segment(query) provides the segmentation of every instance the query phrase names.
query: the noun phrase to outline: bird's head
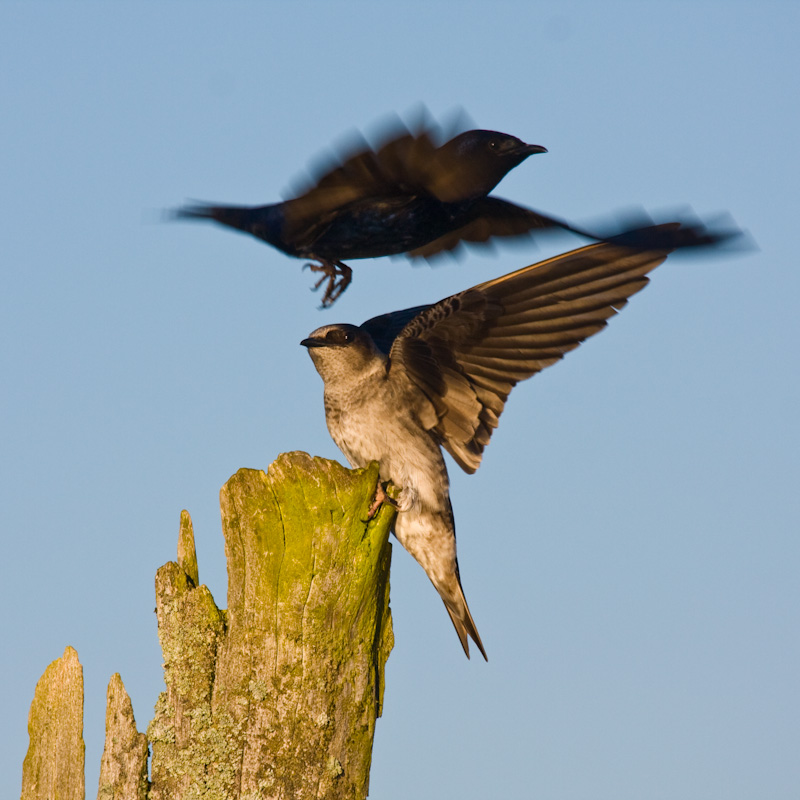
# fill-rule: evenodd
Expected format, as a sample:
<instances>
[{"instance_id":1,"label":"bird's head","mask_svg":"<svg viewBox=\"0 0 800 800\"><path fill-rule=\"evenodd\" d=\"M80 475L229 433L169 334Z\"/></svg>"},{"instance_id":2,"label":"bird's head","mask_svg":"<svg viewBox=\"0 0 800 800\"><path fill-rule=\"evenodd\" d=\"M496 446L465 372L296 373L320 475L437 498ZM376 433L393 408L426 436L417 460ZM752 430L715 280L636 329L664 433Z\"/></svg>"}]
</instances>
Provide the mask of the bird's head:
<instances>
[{"instance_id":1,"label":"bird's head","mask_svg":"<svg viewBox=\"0 0 800 800\"><path fill-rule=\"evenodd\" d=\"M334 324L320 327L314 331L299 344L307 348L317 370L325 383L361 380L372 371L385 370L386 356L378 350L369 334L360 327L347 324Z\"/></svg>"},{"instance_id":2,"label":"bird's head","mask_svg":"<svg viewBox=\"0 0 800 800\"><path fill-rule=\"evenodd\" d=\"M526 143L514 136L490 130L469 130L457 136L442 146L437 153L439 168L437 196L441 199L453 200L466 199L488 194L510 170L517 166L530 155L548 152L544 147Z\"/></svg>"},{"instance_id":3,"label":"bird's head","mask_svg":"<svg viewBox=\"0 0 800 800\"><path fill-rule=\"evenodd\" d=\"M461 134L449 142L457 151L465 156L477 156L482 153L490 155L499 160L513 162L513 166L517 165L530 155L547 152L546 148L538 145L528 144L514 136L495 131L485 130L472 130Z\"/></svg>"}]
</instances>

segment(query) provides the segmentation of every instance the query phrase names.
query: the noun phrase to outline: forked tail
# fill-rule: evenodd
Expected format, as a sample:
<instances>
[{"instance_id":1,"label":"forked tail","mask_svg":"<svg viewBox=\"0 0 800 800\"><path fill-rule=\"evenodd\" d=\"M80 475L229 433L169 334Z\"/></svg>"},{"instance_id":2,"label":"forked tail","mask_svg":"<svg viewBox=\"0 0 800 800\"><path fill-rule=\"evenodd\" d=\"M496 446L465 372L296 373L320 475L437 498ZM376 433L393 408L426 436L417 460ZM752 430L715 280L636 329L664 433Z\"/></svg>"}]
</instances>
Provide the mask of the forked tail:
<instances>
[{"instance_id":1,"label":"forked tail","mask_svg":"<svg viewBox=\"0 0 800 800\"><path fill-rule=\"evenodd\" d=\"M437 587L468 659L470 657L468 637L472 638L484 658L488 663L488 659L479 634L471 614L459 580L457 578L457 591L447 592L449 596L446 600L445 594Z\"/></svg>"}]
</instances>

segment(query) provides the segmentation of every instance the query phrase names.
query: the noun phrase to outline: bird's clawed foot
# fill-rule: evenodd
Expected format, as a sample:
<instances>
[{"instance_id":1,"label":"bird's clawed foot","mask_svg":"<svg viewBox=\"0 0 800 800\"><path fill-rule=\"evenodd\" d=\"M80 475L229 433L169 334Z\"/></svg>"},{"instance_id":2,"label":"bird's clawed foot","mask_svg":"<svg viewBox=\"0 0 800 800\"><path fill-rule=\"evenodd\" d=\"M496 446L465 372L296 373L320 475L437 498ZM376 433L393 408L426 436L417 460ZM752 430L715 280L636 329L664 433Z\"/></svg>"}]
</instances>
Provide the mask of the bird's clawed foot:
<instances>
[{"instance_id":1,"label":"bird's clawed foot","mask_svg":"<svg viewBox=\"0 0 800 800\"><path fill-rule=\"evenodd\" d=\"M332 262L321 260L319 264L309 262L304 265L313 272L323 272L322 276L315 284L313 288L316 292L327 279L327 283L321 304L323 308L330 307L349 285L352 279L352 269L341 261Z\"/></svg>"},{"instance_id":2,"label":"bird's clawed foot","mask_svg":"<svg viewBox=\"0 0 800 800\"><path fill-rule=\"evenodd\" d=\"M366 521L372 520L375 516L384 502L387 502L391 505L397 508L397 502L386 493L387 482L383 482L379 480L377 484L375 495L369 507Z\"/></svg>"},{"instance_id":3,"label":"bird's clawed foot","mask_svg":"<svg viewBox=\"0 0 800 800\"><path fill-rule=\"evenodd\" d=\"M408 511L414 506L417 498L417 494L415 490L407 488L403 489L396 493L396 497L390 496L387 491L390 481L383 482L379 479L373 500L368 510L367 522L371 520L377 513L384 502L388 503L399 512Z\"/></svg>"}]
</instances>

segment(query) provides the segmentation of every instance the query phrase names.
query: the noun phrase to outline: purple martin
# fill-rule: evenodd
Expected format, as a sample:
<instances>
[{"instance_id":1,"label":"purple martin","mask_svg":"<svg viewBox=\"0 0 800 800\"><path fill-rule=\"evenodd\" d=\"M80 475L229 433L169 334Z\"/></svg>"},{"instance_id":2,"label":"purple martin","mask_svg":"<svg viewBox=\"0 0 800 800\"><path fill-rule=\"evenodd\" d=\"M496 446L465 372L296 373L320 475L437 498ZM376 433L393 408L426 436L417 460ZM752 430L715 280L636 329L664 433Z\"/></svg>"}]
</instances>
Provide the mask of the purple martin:
<instances>
[{"instance_id":1,"label":"purple martin","mask_svg":"<svg viewBox=\"0 0 800 800\"><path fill-rule=\"evenodd\" d=\"M455 526L449 495L449 481L441 447L468 473L475 472L514 385L553 364L599 330L648 282L647 274L661 264L673 249L716 244L731 235L716 235L701 227L673 223L630 232L614 242L597 243L549 259L466 290L435 303L378 316L358 326L339 324L321 326L302 341L323 381L326 422L333 439L355 469L378 461L381 480L398 488L394 534L424 569L444 602L468 658L470 636L486 659L486 654L463 593L456 554Z\"/></svg>"},{"instance_id":2,"label":"purple martin","mask_svg":"<svg viewBox=\"0 0 800 800\"><path fill-rule=\"evenodd\" d=\"M383 143L373 149L363 138L339 164L320 171L315 184L285 202L253 207L205 204L187 205L173 213L180 219L209 219L259 238L288 255L314 261L306 266L323 274L315 288L328 279L321 305L330 306L349 285L353 272L344 260L407 254L410 258L427 258L456 248L463 242L482 243L494 237L519 237L536 229L561 228L596 239L560 220L489 195L505 175L532 154L548 152L543 146L527 144L513 136L489 130L469 130L442 144L437 144L437 129L429 124L412 133L398 122L383 138Z\"/></svg>"}]
</instances>

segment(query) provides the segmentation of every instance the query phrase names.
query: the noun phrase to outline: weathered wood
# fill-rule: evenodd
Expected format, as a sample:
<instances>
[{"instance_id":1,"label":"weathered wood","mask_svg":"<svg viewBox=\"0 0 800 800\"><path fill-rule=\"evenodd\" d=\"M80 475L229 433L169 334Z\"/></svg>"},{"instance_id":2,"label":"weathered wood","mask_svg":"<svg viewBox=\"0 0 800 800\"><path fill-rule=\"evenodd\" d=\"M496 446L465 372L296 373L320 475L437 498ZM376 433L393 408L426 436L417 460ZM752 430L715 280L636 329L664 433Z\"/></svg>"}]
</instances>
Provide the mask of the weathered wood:
<instances>
[{"instance_id":1,"label":"weathered wood","mask_svg":"<svg viewBox=\"0 0 800 800\"><path fill-rule=\"evenodd\" d=\"M119 673L112 675L107 692L106 729L105 745L101 763L98 792L98 800L147 800L149 784L147 771L148 761L148 744L145 734L137 732L131 701L125 689Z\"/></svg>"},{"instance_id":2,"label":"weathered wood","mask_svg":"<svg viewBox=\"0 0 800 800\"><path fill-rule=\"evenodd\" d=\"M188 511L184 510L181 513L179 534L177 552L177 563L191 580L195 586L199 586L199 574L196 553L192 522Z\"/></svg>"},{"instance_id":3,"label":"weathered wood","mask_svg":"<svg viewBox=\"0 0 800 800\"><path fill-rule=\"evenodd\" d=\"M216 666L217 648L224 631L224 614L217 608L207 586L196 586L177 563L170 562L158 570L156 577L156 594L159 637L161 643L166 691L158 699L153 720L148 727L147 736L153 751L151 769L151 800L175 800L203 795L223 799L236 797L232 762L237 758L223 717L214 720L211 708L211 698Z\"/></svg>"},{"instance_id":4,"label":"weathered wood","mask_svg":"<svg viewBox=\"0 0 800 800\"><path fill-rule=\"evenodd\" d=\"M23 765L21 800L85 800L84 771L85 745L82 737L83 715L83 681L82 670L76 651L68 645L62 657L49 665L37 684L29 713L28 724L30 743Z\"/></svg>"},{"instance_id":5,"label":"weathered wood","mask_svg":"<svg viewBox=\"0 0 800 800\"><path fill-rule=\"evenodd\" d=\"M156 574L156 602L166 690L159 698L146 736L137 732L130 700L118 675L113 676L108 689L107 730L98 793L99 800L275 800L358 799L367 797L374 727L382 705L385 663L393 644L389 605L390 527L394 512L388 505L372 520L365 520L378 478L377 467L354 471L304 453L281 455L267 471L241 470L221 489L222 520L228 566L228 611L218 609L208 589L199 582L192 523L187 511L181 514L177 561L162 566ZM23 800L83 800L82 675L75 651L68 647L64 657L50 666L38 684L30 716L31 745L23 770ZM147 773L148 742L152 749L149 784Z\"/></svg>"},{"instance_id":6,"label":"weathered wood","mask_svg":"<svg viewBox=\"0 0 800 800\"><path fill-rule=\"evenodd\" d=\"M384 665L393 642L388 604L390 551L388 535L393 512L387 508L369 523L364 520L378 477L376 468L351 472L334 463L294 452L280 457L267 471L239 470L220 492L229 581L227 613L218 610L206 588L196 584L177 563L164 565L157 575L157 608L167 690L160 698L147 735L153 747L151 798L158 800L206 796L217 798L366 798L375 721L381 710ZM191 528L182 521L182 536Z\"/></svg>"}]
</instances>

